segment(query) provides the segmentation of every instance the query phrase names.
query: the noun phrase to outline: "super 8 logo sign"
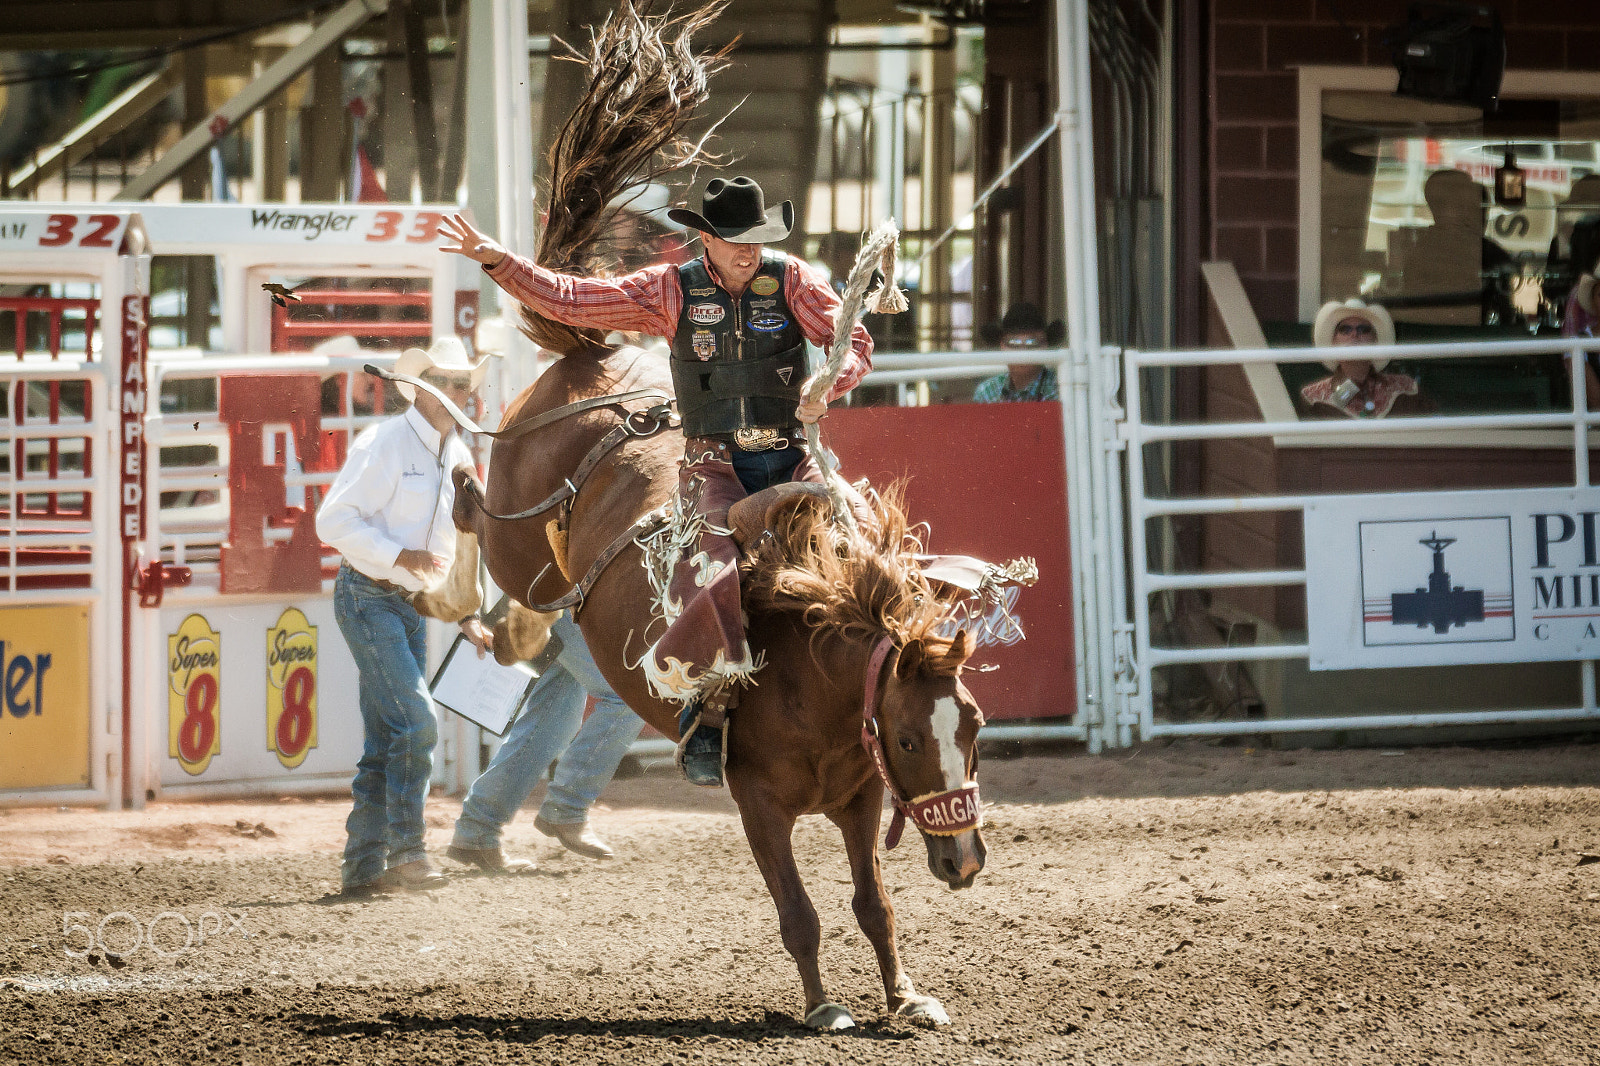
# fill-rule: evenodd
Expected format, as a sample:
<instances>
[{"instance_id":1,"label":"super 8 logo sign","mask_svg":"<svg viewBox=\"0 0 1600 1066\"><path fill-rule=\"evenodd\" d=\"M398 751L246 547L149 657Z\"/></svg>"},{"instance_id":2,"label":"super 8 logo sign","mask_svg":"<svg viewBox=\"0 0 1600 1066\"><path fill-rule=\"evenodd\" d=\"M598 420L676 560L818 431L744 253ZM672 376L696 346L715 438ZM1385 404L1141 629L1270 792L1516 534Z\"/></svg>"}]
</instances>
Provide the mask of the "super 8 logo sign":
<instances>
[{"instance_id":1,"label":"super 8 logo sign","mask_svg":"<svg viewBox=\"0 0 1600 1066\"><path fill-rule=\"evenodd\" d=\"M317 695L318 641L317 628L311 625L299 609L291 607L285 610L267 634L266 740L268 749L274 752L283 767L294 768L303 763L310 749L317 746Z\"/></svg>"},{"instance_id":2,"label":"super 8 logo sign","mask_svg":"<svg viewBox=\"0 0 1600 1066\"><path fill-rule=\"evenodd\" d=\"M197 776L205 772L213 756L220 753L221 637L201 614L192 614L184 619L177 632L168 638L169 650L169 756L176 759L186 773Z\"/></svg>"}]
</instances>

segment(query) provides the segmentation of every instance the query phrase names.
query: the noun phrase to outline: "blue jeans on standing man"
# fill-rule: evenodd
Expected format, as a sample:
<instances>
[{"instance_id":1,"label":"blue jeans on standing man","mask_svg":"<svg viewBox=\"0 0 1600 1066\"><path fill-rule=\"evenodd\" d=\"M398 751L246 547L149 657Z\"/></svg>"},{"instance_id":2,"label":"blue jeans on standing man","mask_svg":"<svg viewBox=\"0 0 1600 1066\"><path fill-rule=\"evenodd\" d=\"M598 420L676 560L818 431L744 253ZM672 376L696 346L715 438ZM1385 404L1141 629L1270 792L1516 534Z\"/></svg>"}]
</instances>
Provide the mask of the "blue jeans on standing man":
<instances>
[{"instance_id":1,"label":"blue jeans on standing man","mask_svg":"<svg viewBox=\"0 0 1600 1066\"><path fill-rule=\"evenodd\" d=\"M423 808L430 780L438 732L434 708L426 677L425 621L407 601L405 592L378 584L345 563L339 568L334 591L335 617L359 672L359 705L364 731L364 746L352 787L354 805L347 821L347 840L340 877L345 888L374 882L389 868L425 858Z\"/></svg>"},{"instance_id":2,"label":"blue jeans on standing man","mask_svg":"<svg viewBox=\"0 0 1600 1066\"><path fill-rule=\"evenodd\" d=\"M562 650L536 683L523 710L490 763L471 786L454 831L453 846L474 849L499 848L502 831L530 795L551 761L560 758L538 816L553 824L581 824L641 729L643 724L603 679L576 625L565 611L551 627L551 636L562 640ZM585 721L583 712L588 694L595 696L596 708Z\"/></svg>"}]
</instances>

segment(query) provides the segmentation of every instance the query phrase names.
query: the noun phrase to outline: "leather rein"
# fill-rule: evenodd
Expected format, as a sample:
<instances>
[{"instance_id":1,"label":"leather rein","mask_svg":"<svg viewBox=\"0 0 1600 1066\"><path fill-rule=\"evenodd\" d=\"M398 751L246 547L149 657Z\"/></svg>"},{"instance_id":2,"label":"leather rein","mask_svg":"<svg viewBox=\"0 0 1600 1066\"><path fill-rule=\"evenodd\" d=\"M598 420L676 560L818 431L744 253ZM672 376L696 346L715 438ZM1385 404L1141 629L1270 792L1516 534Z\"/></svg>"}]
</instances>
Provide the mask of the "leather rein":
<instances>
[{"instance_id":1,"label":"leather rein","mask_svg":"<svg viewBox=\"0 0 1600 1066\"><path fill-rule=\"evenodd\" d=\"M883 746L881 726L877 714L879 698L880 676L894 646L892 636L884 635L875 646L869 658L865 676L861 741L869 754L895 808L884 842L885 850L892 850L900 841L908 817L925 835L954 836L982 825L982 811L978 782L969 781L960 787L907 799L893 781Z\"/></svg>"}]
</instances>

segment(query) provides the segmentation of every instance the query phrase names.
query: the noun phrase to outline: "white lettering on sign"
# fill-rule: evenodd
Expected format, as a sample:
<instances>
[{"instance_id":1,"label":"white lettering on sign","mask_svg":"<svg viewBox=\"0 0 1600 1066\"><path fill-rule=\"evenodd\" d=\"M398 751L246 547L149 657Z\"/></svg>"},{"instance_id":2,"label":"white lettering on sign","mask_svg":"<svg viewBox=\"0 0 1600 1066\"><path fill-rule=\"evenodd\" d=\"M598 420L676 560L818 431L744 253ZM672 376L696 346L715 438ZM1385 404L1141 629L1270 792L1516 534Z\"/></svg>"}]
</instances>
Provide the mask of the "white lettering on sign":
<instances>
[{"instance_id":1,"label":"white lettering on sign","mask_svg":"<svg viewBox=\"0 0 1600 1066\"><path fill-rule=\"evenodd\" d=\"M145 367L145 333L149 304L147 296L131 295L123 298L121 327L123 366L120 409L122 424L121 502L122 534L127 541L138 540L144 536L143 420L147 399Z\"/></svg>"}]
</instances>

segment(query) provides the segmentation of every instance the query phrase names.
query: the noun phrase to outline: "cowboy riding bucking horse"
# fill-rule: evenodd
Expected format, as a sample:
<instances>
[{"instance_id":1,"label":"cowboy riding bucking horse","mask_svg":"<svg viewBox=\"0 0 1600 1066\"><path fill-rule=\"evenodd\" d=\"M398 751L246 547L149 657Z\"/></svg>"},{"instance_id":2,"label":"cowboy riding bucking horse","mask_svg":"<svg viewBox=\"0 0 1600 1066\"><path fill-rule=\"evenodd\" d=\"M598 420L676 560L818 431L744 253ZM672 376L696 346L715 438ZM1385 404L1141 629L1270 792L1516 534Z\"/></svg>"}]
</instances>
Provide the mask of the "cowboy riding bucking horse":
<instances>
[{"instance_id":1,"label":"cowboy riding bucking horse","mask_svg":"<svg viewBox=\"0 0 1600 1066\"><path fill-rule=\"evenodd\" d=\"M761 665L745 638L738 570L739 548L728 525L728 508L746 496L786 481L825 483L802 432L870 371L873 342L865 328L856 322L838 375L820 400L802 398L809 382L806 342L828 349L841 302L826 278L800 259L763 248L788 237L794 221L791 201L767 209L760 185L743 176L709 181L699 211L675 208L669 218L700 233L704 255L681 265L657 264L620 277L598 278L557 273L509 251L459 216L446 220L441 230L453 243L444 247L481 263L488 275L515 299L543 316L576 327L624 331L670 338L671 372L686 445L670 532L678 553L659 606L668 628L651 645L642 665L655 696L680 706L678 761L687 779L698 785L721 786L726 755L725 717Z\"/></svg>"}]
</instances>

